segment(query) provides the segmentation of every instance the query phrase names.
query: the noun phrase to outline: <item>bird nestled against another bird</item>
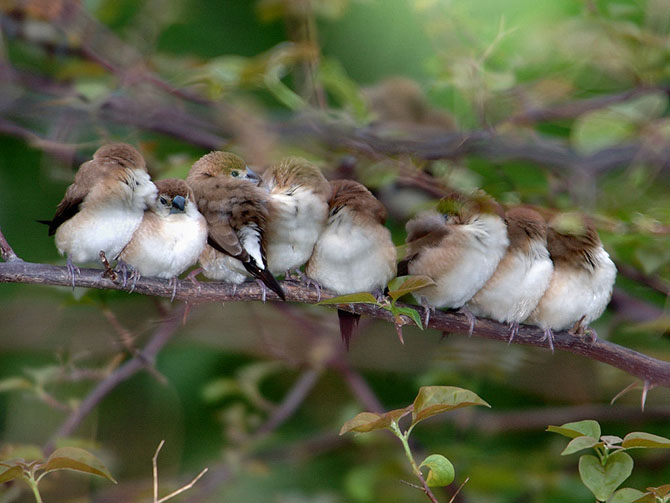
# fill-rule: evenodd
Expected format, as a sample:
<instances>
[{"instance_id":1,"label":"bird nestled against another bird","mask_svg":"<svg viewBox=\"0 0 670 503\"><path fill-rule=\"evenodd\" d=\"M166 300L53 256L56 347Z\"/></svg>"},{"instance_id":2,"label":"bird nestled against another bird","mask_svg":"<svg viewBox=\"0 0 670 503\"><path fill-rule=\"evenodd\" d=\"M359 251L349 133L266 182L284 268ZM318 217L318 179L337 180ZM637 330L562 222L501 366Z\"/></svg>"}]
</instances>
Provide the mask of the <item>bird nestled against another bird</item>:
<instances>
[{"instance_id":1,"label":"bird nestled against another bird","mask_svg":"<svg viewBox=\"0 0 670 503\"><path fill-rule=\"evenodd\" d=\"M268 190L269 196L270 217L267 232L267 258L270 271L274 274L286 273L287 278L292 270L297 270L309 260L315 244L328 218L328 203L331 193L331 187L319 169L305 159L289 157L271 166L263 173L261 186Z\"/></svg>"},{"instance_id":2,"label":"bird nestled against another bird","mask_svg":"<svg viewBox=\"0 0 670 503\"><path fill-rule=\"evenodd\" d=\"M384 225L386 218L386 209L362 184L349 180L331 181L332 194L329 201L329 213L327 223L315 245L313 253L306 266L306 275L339 295L361 292L374 292L381 295L386 285L395 276L396 260L396 250L389 231ZM341 334L347 347L360 318L358 314L338 310Z\"/></svg>"},{"instance_id":3,"label":"bird nestled against another bird","mask_svg":"<svg viewBox=\"0 0 670 503\"><path fill-rule=\"evenodd\" d=\"M571 328L572 333L582 335L590 322L601 316L610 300L617 271L615 265L603 247L597 232L591 223L583 216L572 214L563 214L550 219L547 236L547 247L554 264L554 269L549 286L536 307L525 322L536 325L544 330L545 336L553 351L553 331ZM591 329L594 342L596 338L595 331Z\"/></svg>"},{"instance_id":4,"label":"bird nestled against another bird","mask_svg":"<svg viewBox=\"0 0 670 503\"><path fill-rule=\"evenodd\" d=\"M119 256L119 261L133 268L134 279L144 276L153 276L172 280L174 297L176 287L176 278L197 261L206 244L207 238L207 223L197 208L193 192L184 180L174 179L168 179L155 182L158 192L156 199L145 213L141 223Z\"/></svg>"},{"instance_id":5,"label":"bird nestled against another bird","mask_svg":"<svg viewBox=\"0 0 670 503\"><path fill-rule=\"evenodd\" d=\"M142 220L145 210L156 197L156 188L151 180L142 156L133 146L123 143L112 143L100 147L93 155L93 159L82 164L75 176L74 183L69 186L52 219L48 222L50 235L55 235L56 247L61 255L67 255L67 263L74 287L76 268L73 263L84 263L98 260L102 251L110 259L116 258L129 241Z\"/></svg>"},{"instance_id":6,"label":"bird nestled against another bird","mask_svg":"<svg viewBox=\"0 0 670 503\"><path fill-rule=\"evenodd\" d=\"M510 324L510 343L518 331L519 323L525 320L537 305L548 286L553 272L553 265L547 249L547 224L539 213L529 208L518 207L507 210L505 217L510 244L492 276L467 304L473 315L486 317L501 322Z\"/></svg>"},{"instance_id":7,"label":"bird nestled against another bird","mask_svg":"<svg viewBox=\"0 0 670 503\"><path fill-rule=\"evenodd\" d=\"M470 322L470 334L474 328L475 318L464 306L491 277L503 256L509 244L502 208L488 195L481 191L469 198L456 193L442 198L438 205L438 212L430 211L419 215L406 224L407 236L406 240L408 251L405 258L398 264L398 275L426 275L436 283L416 291L412 294L426 310L426 326L428 325L430 310L437 308L448 308L461 309Z\"/></svg>"},{"instance_id":8,"label":"bird nestled against another bird","mask_svg":"<svg viewBox=\"0 0 670 503\"><path fill-rule=\"evenodd\" d=\"M186 181L193 190L198 208L208 223L208 244L216 250L240 261L246 271L261 281L283 299L286 299L282 288L268 269L266 255L266 234L269 215L268 203L269 195L267 191L257 186L259 178L245 163L239 156L228 152L215 151L204 156L193 164ZM211 251L204 256L211 257Z\"/></svg>"}]
</instances>

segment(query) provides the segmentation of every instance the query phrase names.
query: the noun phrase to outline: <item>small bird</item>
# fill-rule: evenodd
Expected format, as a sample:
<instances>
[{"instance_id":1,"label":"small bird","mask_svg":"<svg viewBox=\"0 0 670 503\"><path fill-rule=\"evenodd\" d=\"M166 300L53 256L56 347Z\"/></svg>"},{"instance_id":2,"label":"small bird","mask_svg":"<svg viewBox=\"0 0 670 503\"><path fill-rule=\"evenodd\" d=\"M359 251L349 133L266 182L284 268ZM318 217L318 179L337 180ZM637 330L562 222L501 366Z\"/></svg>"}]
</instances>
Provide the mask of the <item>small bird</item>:
<instances>
[{"instance_id":1,"label":"small bird","mask_svg":"<svg viewBox=\"0 0 670 503\"><path fill-rule=\"evenodd\" d=\"M467 316L470 323L470 335L474 329L475 318L465 305L493 275L509 244L502 208L488 195L481 190L469 198L455 192L441 199L438 205L438 212L430 211L419 215L406 224L407 238L407 255L398 265L398 275L426 275L436 283L413 292L413 296L425 309L427 327L431 310L435 308L448 308L459 309Z\"/></svg>"},{"instance_id":2,"label":"small bird","mask_svg":"<svg viewBox=\"0 0 670 503\"><path fill-rule=\"evenodd\" d=\"M526 321L543 329L545 338L553 351L553 331L571 328L570 332L576 335L583 335L588 324L601 316L610 300L617 271L615 265L603 247L597 232L587 218L572 214L562 214L550 219L547 235L547 247L554 264L554 271L547 289L536 307ZM595 330L591 329L594 343L597 337Z\"/></svg>"},{"instance_id":3,"label":"small bird","mask_svg":"<svg viewBox=\"0 0 670 503\"><path fill-rule=\"evenodd\" d=\"M215 151L204 156L194 163L186 180L193 190L198 208L208 223L208 243L211 247L240 261L245 269L256 278L260 280L284 300L285 296L282 288L268 269L266 257L266 232L269 215L269 195L267 191L257 186L259 178L238 155L227 152Z\"/></svg>"},{"instance_id":4,"label":"small bird","mask_svg":"<svg viewBox=\"0 0 670 503\"><path fill-rule=\"evenodd\" d=\"M267 233L267 256L269 269L274 274L286 273L287 279L292 270L298 270L310 258L315 244L328 218L328 203L331 193L331 187L319 169L305 159L289 157L271 166L263 173L261 186L269 190L270 216Z\"/></svg>"},{"instance_id":5,"label":"small bird","mask_svg":"<svg viewBox=\"0 0 670 503\"><path fill-rule=\"evenodd\" d=\"M542 216L531 208L518 207L509 209L504 215L510 244L505 254L496 269L493 275L467 304L472 313L477 316L487 317L497 321L510 324L510 343L518 331L519 323L526 319L535 308L548 287L553 271L553 265L547 249L547 226Z\"/></svg>"},{"instance_id":6,"label":"small bird","mask_svg":"<svg viewBox=\"0 0 670 503\"><path fill-rule=\"evenodd\" d=\"M389 231L384 225L386 218L386 209L364 186L357 182L349 180L330 181L332 192L329 202L329 214L327 223L318 240L305 269L308 277L339 295L361 292L374 292L380 295L387 284L395 275L396 263L396 250ZM341 335L347 347L360 318L358 314L338 310Z\"/></svg>"},{"instance_id":7,"label":"small bird","mask_svg":"<svg viewBox=\"0 0 670 503\"><path fill-rule=\"evenodd\" d=\"M102 252L111 259L116 258L129 241L142 220L145 210L156 196L156 188L151 180L142 156L133 146L123 143L114 143L101 146L93 155L93 159L82 164L75 176L74 183L69 186L52 219L46 222L49 226L49 235L55 235L55 242L59 253L67 255L67 264L74 289L75 275L79 270L73 263L84 263L97 260Z\"/></svg>"},{"instance_id":8,"label":"small bird","mask_svg":"<svg viewBox=\"0 0 670 503\"><path fill-rule=\"evenodd\" d=\"M119 256L119 261L133 268L134 281L142 275L170 279L173 286L173 299L176 291L176 278L197 261L207 242L207 223L197 208L193 192L184 180L174 179L166 179L155 182L159 194L145 213L141 223Z\"/></svg>"}]
</instances>

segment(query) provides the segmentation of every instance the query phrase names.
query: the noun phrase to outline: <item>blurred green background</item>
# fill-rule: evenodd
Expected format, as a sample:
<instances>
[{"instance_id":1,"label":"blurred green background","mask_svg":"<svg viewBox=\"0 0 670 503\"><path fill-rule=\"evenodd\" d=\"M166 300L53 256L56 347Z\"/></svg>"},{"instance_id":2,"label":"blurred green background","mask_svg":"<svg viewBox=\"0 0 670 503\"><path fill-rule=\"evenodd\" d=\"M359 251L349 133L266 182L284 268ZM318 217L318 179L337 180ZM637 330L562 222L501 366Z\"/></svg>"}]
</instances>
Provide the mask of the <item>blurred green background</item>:
<instances>
[{"instance_id":1,"label":"blurred green background","mask_svg":"<svg viewBox=\"0 0 670 503\"><path fill-rule=\"evenodd\" d=\"M259 166L288 153L313 158L329 177L348 176L364 182L387 204L395 242L404 242L404 221L436 197L421 181L465 191L481 187L502 202L583 211L595 216L603 242L620 269L614 303L594 325L601 337L667 361L669 356L666 302L670 281L669 147L670 3L665 0L257 0L23 0L1 1L0 182L0 228L19 256L28 261L64 264L37 219L49 218L78 166L103 141L120 140L139 146L155 178L185 175L193 161L212 148L232 149ZM668 389L653 389L643 414L637 389L610 406L608 401L635 379L608 366L575 355L439 333L405 328L402 346L391 325L365 320L349 354L341 349L335 312L318 306L232 304L193 304L184 324L157 357L156 373L139 373L113 390L68 440L93 450L109 467L120 485L66 473L47 477L43 483L44 501L151 501L151 458L160 439L167 440L159 461L162 492L186 482L207 465L211 470L181 501L309 503L426 501L425 495L399 481L412 479L399 444L387 433L338 437L341 424L369 406L371 393L388 410L410 404L421 385L451 385L471 389L492 405L492 409L455 411L420 425L415 433L417 453L444 453L456 466L456 482L435 494L443 502L469 477L456 502L578 502L594 500L579 480L576 455L560 457L565 440L544 430L547 425L592 418L602 422L604 433L621 436L638 429L670 437ZM0 441L6 453L27 444L43 445L97 381L143 346L171 308L166 301L118 292L4 284L0 288ZM418 156L374 154L353 144L331 144L307 133L286 136L280 131L295 117L336 122L390 139L476 132L492 134L491 147L429 161ZM670 482L670 456L662 450L633 453L637 467L625 486L641 489ZM263 434L266 423L299 383L306 385L304 397L282 422ZM0 501L32 501L32 496L17 484L0 486ZM498 142L519 148L516 155L497 149Z\"/></svg>"}]
</instances>

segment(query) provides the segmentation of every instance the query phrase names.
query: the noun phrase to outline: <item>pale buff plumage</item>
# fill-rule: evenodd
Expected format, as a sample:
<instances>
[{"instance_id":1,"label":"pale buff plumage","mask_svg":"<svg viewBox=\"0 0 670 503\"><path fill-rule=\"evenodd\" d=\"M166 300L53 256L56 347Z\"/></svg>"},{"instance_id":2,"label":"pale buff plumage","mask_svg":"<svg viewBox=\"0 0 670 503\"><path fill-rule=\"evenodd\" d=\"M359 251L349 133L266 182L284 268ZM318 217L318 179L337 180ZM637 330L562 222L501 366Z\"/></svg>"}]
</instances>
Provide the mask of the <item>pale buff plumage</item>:
<instances>
[{"instance_id":1,"label":"pale buff plumage","mask_svg":"<svg viewBox=\"0 0 670 503\"><path fill-rule=\"evenodd\" d=\"M262 175L262 184L269 192L270 213L267 236L267 258L270 271L275 275L300 268L310 258L315 244L328 218L328 202L331 192L330 185L317 167L304 159L291 157L269 167Z\"/></svg>"},{"instance_id":2,"label":"pale buff plumage","mask_svg":"<svg viewBox=\"0 0 670 503\"><path fill-rule=\"evenodd\" d=\"M268 203L269 195L266 190L257 187L258 177L247 167L242 159L233 154L225 152L213 152L204 156L193 165L186 180L194 191L198 207L208 223L208 244L216 250L238 260L249 273L262 281L283 299L284 292L268 269L266 255L266 232L269 215ZM204 257L212 256L209 251Z\"/></svg>"},{"instance_id":3,"label":"pale buff plumage","mask_svg":"<svg viewBox=\"0 0 670 503\"><path fill-rule=\"evenodd\" d=\"M175 278L195 263L206 245L207 233L207 225L203 216L199 213L192 191L183 180L169 179L156 182L158 194L152 205L145 213L142 222L118 258L144 276L153 276L169 279Z\"/></svg>"},{"instance_id":4,"label":"pale buff plumage","mask_svg":"<svg viewBox=\"0 0 670 503\"><path fill-rule=\"evenodd\" d=\"M305 269L308 277L316 281L322 286L331 290L340 295L359 292L375 292L380 293L395 274L396 264L396 250L389 231L384 225L386 214L385 208L364 186L354 181L346 180L331 181L332 195L329 202L329 216L325 227L316 243L313 253ZM339 310L341 334L347 348L358 321L359 315Z\"/></svg>"},{"instance_id":5,"label":"pale buff plumage","mask_svg":"<svg viewBox=\"0 0 670 503\"><path fill-rule=\"evenodd\" d=\"M426 212L407 222L407 256L399 266L399 272L430 277L436 283L413 292L414 297L423 305L440 308L462 308L491 277L507 249L509 242L505 223L500 215L501 211L495 202L487 196L480 194L473 198L467 199L456 195L442 200L439 206L441 212Z\"/></svg>"},{"instance_id":6,"label":"pale buff plumage","mask_svg":"<svg viewBox=\"0 0 670 503\"><path fill-rule=\"evenodd\" d=\"M535 308L549 285L553 270L553 265L547 249L546 223L540 214L528 208L519 207L508 210L505 215L510 243L504 256L498 265L493 275L468 303L468 308L476 315L490 318L500 322L510 323L510 342L518 329L519 322L525 320Z\"/></svg>"},{"instance_id":7,"label":"pale buff plumage","mask_svg":"<svg viewBox=\"0 0 670 503\"><path fill-rule=\"evenodd\" d=\"M610 300L616 276L616 267L603 247L595 228L583 217L572 215L559 215L550 222L548 233L548 249L554 264L554 271L547 290L526 322L541 327L552 345L553 331L567 329L574 326L576 332L582 333L584 327L601 316Z\"/></svg>"},{"instance_id":8,"label":"pale buff plumage","mask_svg":"<svg viewBox=\"0 0 670 503\"><path fill-rule=\"evenodd\" d=\"M75 177L74 183L68 187L64 198L58 206L56 213L50 224L50 234L55 234L55 243L60 253L68 255L68 259L80 264L97 260L102 250L110 260L116 258L129 241L140 223L146 209L155 196L156 188L150 178L143 158L139 152L128 144L116 143L102 146L95 153L92 160L83 164Z\"/></svg>"}]
</instances>

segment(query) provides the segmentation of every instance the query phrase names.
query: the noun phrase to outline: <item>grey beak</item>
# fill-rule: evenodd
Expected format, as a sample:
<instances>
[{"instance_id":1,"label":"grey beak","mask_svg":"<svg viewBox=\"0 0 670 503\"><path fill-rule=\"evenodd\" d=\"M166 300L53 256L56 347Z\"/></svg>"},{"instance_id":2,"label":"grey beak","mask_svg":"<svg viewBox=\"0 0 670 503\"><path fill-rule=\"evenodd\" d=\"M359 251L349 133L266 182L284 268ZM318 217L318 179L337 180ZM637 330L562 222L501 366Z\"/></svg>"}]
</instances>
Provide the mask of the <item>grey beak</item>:
<instances>
[{"instance_id":1,"label":"grey beak","mask_svg":"<svg viewBox=\"0 0 670 503\"><path fill-rule=\"evenodd\" d=\"M184 212L185 206L185 199L182 195L178 195L173 198L172 203L172 207L170 211L171 214L179 212L179 211Z\"/></svg>"},{"instance_id":2,"label":"grey beak","mask_svg":"<svg viewBox=\"0 0 670 503\"><path fill-rule=\"evenodd\" d=\"M260 181L260 178L257 173L254 172L251 168L247 167L247 178L253 181L258 182Z\"/></svg>"}]
</instances>

